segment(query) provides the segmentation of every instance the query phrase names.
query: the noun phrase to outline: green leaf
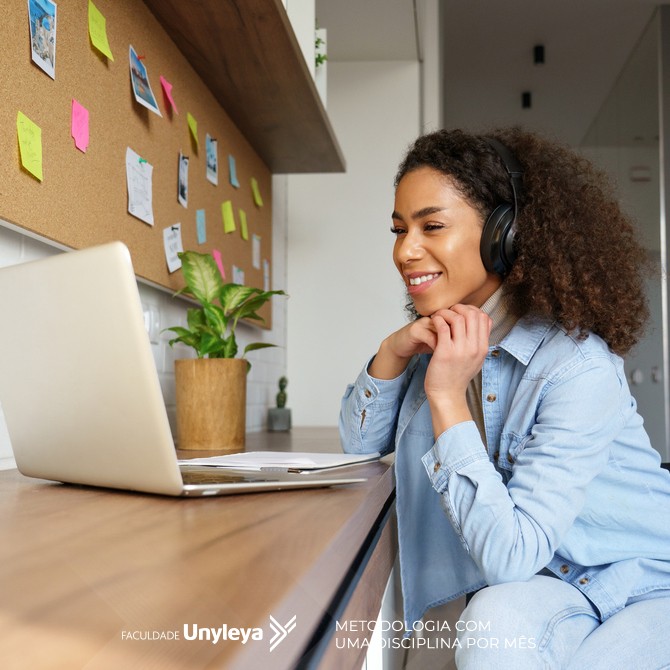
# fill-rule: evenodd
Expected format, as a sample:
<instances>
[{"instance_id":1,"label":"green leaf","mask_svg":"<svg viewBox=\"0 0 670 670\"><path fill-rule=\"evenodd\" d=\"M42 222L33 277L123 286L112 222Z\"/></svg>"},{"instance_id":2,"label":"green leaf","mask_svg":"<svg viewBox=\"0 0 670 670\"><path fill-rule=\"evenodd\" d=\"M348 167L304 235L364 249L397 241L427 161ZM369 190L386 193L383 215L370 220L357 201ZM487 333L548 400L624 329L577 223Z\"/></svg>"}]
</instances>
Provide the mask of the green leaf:
<instances>
[{"instance_id":1,"label":"green leaf","mask_svg":"<svg viewBox=\"0 0 670 670\"><path fill-rule=\"evenodd\" d=\"M222 278L215 261L211 255L190 251L178 253L182 263L182 271L188 291L201 303L211 303L218 295L223 285Z\"/></svg>"},{"instance_id":2,"label":"green leaf","mask_svg":"<svg viewBox=\"0 0 670 670\"><path fill-rule=\"evenodd\" d=\"M199 308L189 308L187 311L187 320L188 326L190 330L197 330L199 326L204 326L206 323L205 315L203 309Z\"/></svg>"},{"instance_id":3,"label":"green leaf","mask_svg":"<svg viewBox=\"0 0 670 670\"><path fill-rule=\"evenodd\" d=\"M168 342L171 347L178 343L182 343L195 349L199 357L202 357L200 350L200 338L198 334L181 327L173 327L166 329L176 333L178 337L172 339Z\"/></svg>"},{"instance_id":4,"label":"green leaf","mask_svg":"<svg viewBox=\"0 0 670 670\"><path fill-rule=\"evenodd\" d=\"M203 332L201 340L200 350L201 350L203 354L212 357L219 357L219 354L224 350L225 342L219 336L211 332Z\"/></svg>"},{"instance_id":5,"label":"green leaf","mask_svg":"<svg viewBox=\"0 0 670 670\"><path fill-rule=\"evenodd\" d=\"M222 308L212 304L208 304L203 307L204 313L206 318L206 322L215 333L220 336L224 335L227 326L228 320Z\"/></svg>"},{"instance_id":6,"label":"green leaf","mask_svg":"<svg viewBox=\"0 0 670 670\"><path fill-rule=\"evenodd\" d=\"M237 355L238 349L236 339L234 334L231 334L225 341L225 346L223 350L223 357L228 358L233 358Z\"/></svg>"},{"instance_id":7,"label":"green leaf","mask_svg":"<svg viewBox=\"0 0 670 670\"><path fill-rule=\"evenodd\" d=\"M250 351L273 347L278 346L273 344L267 343L253 343L246 346L243 353L243 356Z\"/></svg>"},{"instance_id":8,"label":"green leaf","mask_svg":"<svg viewBox=\"0 0 670 670\"><path fill-rule=\"evenodd\" d=\"M226 284L220 289L219 300L226 314L231 315L245 300L261 291L258 289L237 284Z\"/></svg>"}]
</instances>

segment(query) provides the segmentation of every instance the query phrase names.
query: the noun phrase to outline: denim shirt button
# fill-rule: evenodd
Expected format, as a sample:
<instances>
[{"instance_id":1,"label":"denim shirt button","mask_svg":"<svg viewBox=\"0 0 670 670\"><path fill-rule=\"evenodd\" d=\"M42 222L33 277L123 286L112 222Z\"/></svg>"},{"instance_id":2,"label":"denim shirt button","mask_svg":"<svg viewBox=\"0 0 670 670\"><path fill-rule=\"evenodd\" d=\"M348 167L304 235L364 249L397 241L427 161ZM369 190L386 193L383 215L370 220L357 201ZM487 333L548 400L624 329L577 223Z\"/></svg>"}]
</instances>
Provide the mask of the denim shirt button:
<instances>
[{"instance_id":1,"label":"denim shirt button","mask_svg":"<svg viewBox=\"0 0 670 670\"><path fill-rule=\"evenodd\" d=\"M496 349L491 352L491 356L496 358L500 356L500 350L498 349Z\"/></svg>"},{"instance_id":2,"label":"denim shirt button","mask_svg":"<svg viewBox=\"0 0 670 670\"><path fill-rule=\"evenodd\" d=\"M589 581L588 577L584 577L580 579L579 582L582 585L586 585Z\"/></svg>"},{"instance_id":3,"label":"denim shirt button","mask_svg":"<svg viewBox=\"0 0 670 670\"><path fill-rule=\"evenodd\" d=\"M436 461L434 467L434 471L436 474L439 470L441 466L441 463L438 461Z\"/></svg>"},{"instance_id":4,"label":"denim shirt button","mask_svg":"<svg viewBox=\"0 0 670 670\"><path fill-rule=\"evenodd\" d=\"M366 388L364 391L364 394L366 398L370 398L372 394L370 390Z\"/></svg>"},{"instance_id":5,"label":"denim shirt button","mask_svg":"<svg viewBox=\"0 0 670 670\"><path fill-rule=\"evenodd\" d=\"M507 459L508 463L513 464L514 462L514 460L510 453L507 454Z\"/></svg>"},{"instance_id":6,"label":"denim shirt button","mask_svg":"<svg viewBox=\"0 0 670 670\"><path fill-rule=\"evenodd\" d=\"M564 564L560 566L560 571L562 574L566 574L569 572L569 568L568 565Z\"/></svg>"},{"instance_id":7,"label":"denim shirt button","mask_svg":"<svg viewBox=\"0 0 670 670\"><path fill-rule=\"evenodd\" d=\"M487 401L489 402L493 402L495 401L497 397L496 394L488 394L486 398Z\"/></svg>"}]
</instances>

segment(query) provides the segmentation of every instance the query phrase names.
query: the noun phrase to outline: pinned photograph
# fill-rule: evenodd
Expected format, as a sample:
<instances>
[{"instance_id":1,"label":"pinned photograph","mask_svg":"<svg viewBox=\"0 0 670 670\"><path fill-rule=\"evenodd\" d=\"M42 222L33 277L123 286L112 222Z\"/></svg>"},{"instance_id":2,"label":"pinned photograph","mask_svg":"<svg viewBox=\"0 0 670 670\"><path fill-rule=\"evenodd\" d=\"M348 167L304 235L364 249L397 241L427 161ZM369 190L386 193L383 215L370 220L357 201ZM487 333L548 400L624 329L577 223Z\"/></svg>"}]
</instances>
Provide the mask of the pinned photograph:
<instances>
[{"instance_id":1,"label":"pinned photograph","mask_svg":"<svg viewBox=\"0 0 670 670\"><path fill-rule=\"evenodd\" d=\"M180 152L179 157L178 180L178 202L184 207L188 207L188 173L189 157L184 155Z\"/></svg>"},{"instance_id":2,"label":"pinned photograph","mask_svg":"<svg viewBox=\"0 0 670 670\"><path fill-rule=\"evenodd\" d=\"M157 105L156 100L150 85L146 68L142 61L142 57L137 55L132 45L129 48L129 60L131 81L136 101L143 106L160 116L162 115Z\"/></svg>"},{"instance_id":3,"label":"pinned photograph","mask_svg":"<svg viewBox=\"0 0 670 670\"><path fill-rule=\"evenodd\" d=\"M55 79L56 33L56 4L50 0L28 0L28 5L31 41L32 61L53 79Z\"/></svg>"},{"instance_id":4,"label":"pinned photograph","mask_svg":"<svg viewBox=\"0 0 670 670\"><path fill-rule=\"evenodd\" d=\"M208 134L206 134L206 147L207 169L207 177L208 181L215 185L218 185L218 142Z\"/></svg>"}]
</instances>

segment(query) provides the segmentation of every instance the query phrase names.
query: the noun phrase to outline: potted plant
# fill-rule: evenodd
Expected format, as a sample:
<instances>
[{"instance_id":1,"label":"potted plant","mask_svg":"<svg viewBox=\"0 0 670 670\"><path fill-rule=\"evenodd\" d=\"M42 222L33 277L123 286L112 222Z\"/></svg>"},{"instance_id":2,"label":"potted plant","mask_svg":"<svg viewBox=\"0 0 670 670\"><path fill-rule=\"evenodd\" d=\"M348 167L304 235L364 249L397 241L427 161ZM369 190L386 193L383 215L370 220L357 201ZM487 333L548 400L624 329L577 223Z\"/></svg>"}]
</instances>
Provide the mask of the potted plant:
<instances>
[{"instance_id":1,"label":"potted plant","mask_svg":"<svg viewBox=\"0 0 670 670\"><path fill-rule=\"evenodd\" d=\"M179 253L185 285L176 295L187 294L199 304L187 310L187 327L176 326L165 329L177 335L168 344L182 343L195 349L197 358L175 360L175 371L177 418L177 444L180 449L236 452L244 450L246 415L246 375L251 366L244 357L248 352L276 345L262 342L247 344L239 358L235 329L241 319L264 321L257 311L274 295L285 295L284 291L267 291L232 283L225 283L212 256L192 251Z\"/></svg>"}]
</instances>

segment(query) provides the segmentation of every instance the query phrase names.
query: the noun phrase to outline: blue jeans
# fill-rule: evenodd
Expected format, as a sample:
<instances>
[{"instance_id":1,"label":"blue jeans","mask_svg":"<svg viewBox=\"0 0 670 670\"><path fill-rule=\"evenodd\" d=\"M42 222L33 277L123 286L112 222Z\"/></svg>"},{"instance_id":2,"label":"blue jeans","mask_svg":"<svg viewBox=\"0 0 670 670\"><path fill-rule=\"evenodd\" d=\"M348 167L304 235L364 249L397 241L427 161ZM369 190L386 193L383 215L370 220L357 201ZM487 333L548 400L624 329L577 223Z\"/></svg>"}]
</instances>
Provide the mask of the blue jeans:
<instances>
[{"instance_id":1,"label":"blue jeans","mask_svg":"<svg viewBox=\"0 0 670 670\"><path fill-rule=\"evenodd\" d=\"M670 668L670 640L668 626L670 619L670 597L653 598L632 603L602 623L590 602L579 590L555 577L537 575L527 582L507 583L484 588L475 595L461 615L459 638L460 647L456 649L455 659L458 670L632 670L660 670Z\"/></svg>"}]
</instances>

